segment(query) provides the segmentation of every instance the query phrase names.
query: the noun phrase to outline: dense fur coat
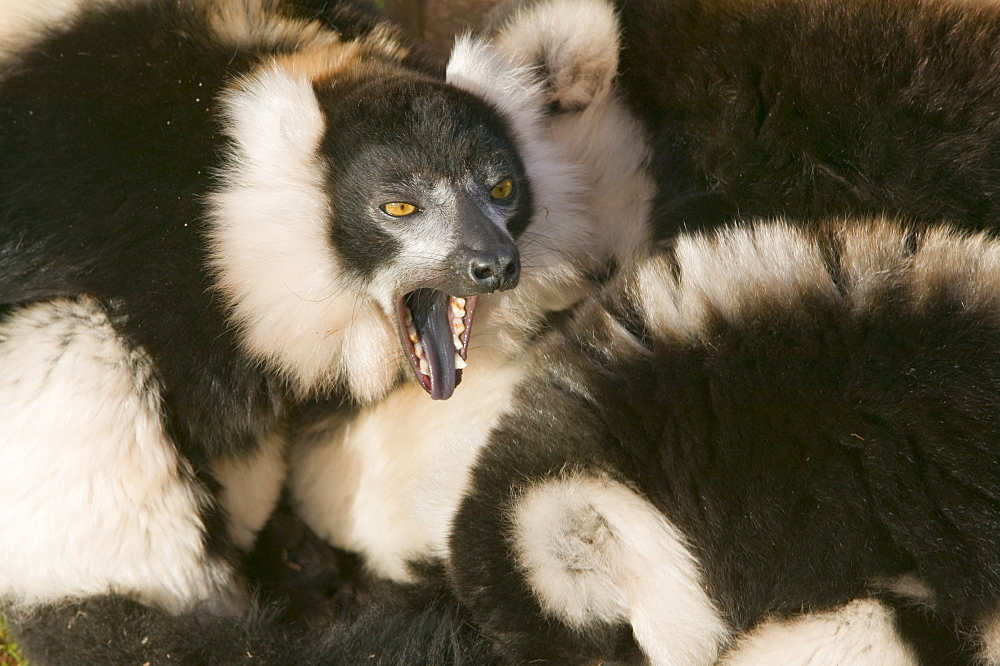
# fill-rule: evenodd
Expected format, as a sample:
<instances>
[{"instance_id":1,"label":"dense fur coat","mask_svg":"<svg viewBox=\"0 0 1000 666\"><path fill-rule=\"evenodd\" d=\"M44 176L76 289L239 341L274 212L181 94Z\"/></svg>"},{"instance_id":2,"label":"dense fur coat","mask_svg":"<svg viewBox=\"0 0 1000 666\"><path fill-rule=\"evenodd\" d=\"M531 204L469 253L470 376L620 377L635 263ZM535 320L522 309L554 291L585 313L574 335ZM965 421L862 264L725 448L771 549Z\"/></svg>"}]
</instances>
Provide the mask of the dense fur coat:
<instances>
[{"instance_id":1,"label":"dense fur coat","mask_svg":"<svg viewBox=\"0 0 1000 666\"><path fill-rule=\"evenodd\" d=\"M805 653L818 663L915 663L911 648L898 640L892 610L878 599L887 592L927 608L969 640L968 651L995 660L995 619L1000 599L1000 466L995 451L1000 442L998 326L1000 322L1000 247L994 240L937 229L915 232L897 223L853 219L810 232L778 222L737 228L710 235L682 236L668 252L627 271L538 347L534 375L518 387L512 405L488 439L453 527L449 567L460 598L513 661L543 659L555 663L637 659L640 653L655 664L712 664L732 636L766 619L816 610L799 629L769 637L772 663L793 663ZM768 663L766 646L757 645L759 663Z\"/></svg>"},{"instance_id":2,"label":"dense fur coat","mask_svg":"<svg viewBox=\"0 0 1000 666\"><path fill-rule=\"evenodd\" d=\"M205 621L214 663L279 652L287 643L289 663L336 658L336 642L303 648L267 621L204 620L185 614L238 615L248 602L237 564L277 501L284 474L284 439L290 401L321 395L359 404L377 398L410 374L423 397L447 398L460 378L469 332L453 339L449 323L471 324L476 295L514 287L526 266L525 297L567 292L567 302L577 299L581 265L557 249L589 244L569 226L549 225L541 245L528 229L551 202L571 200L577 186L572 171L539 135L540 98L499 59L481 63L480 79L509 80L510 90L483 100L470 85L451 85L395 29L350 3L272 2L268 0L152 1L83 5L4 56L0 91L0 451L15 485L5 499L6 525L0 538L0 592L33 663L153 663L181 647L198 653L191 628ZM461 316L446 313L450 297L469 297ZM409 327L422 339L422 362ZM88 622L60 621L77 613Z\"/></svg>"},{"instance_id":3,"label":"dense fur coat","mask_svg":"<svg viewBox=\"0 0 1000 666\"><path fill-rule=\"evenodd\" d=\"M392 394L383 407L337 417L302 437L306 443L292 476L293 493L310 522L336 544L362 552L372 570L398 579L412 576L406 560L442 556L459 496L474 489L466 501L449 562L465 598L514 662L544 657L578 664L578 659L638 659L641 653L655 663L710 663L735 634L756 626L726 654L726 664L805 663L814 658L825 664L997 659L988 617L992 602L991 559L985 566L948 573L953 560L939 566L944 579L931 587L913 571L915 551L895 552L883 560L886 515L824 537L825 528L851 524L858 499L845 487L871 480L835 478L846 462L835 462L821 500L834 503L845 493L843 512L824 524L825 514L816 508L785 558L835 547L839 555L863 544L858 558L829 565L859 570L816 576L808 557L787 566L802 566L798 578L784 571L739 580L741 557L780 558L709 511L734 519L758 511L743 501L761 500L763 512L796 514L784 497L727 498L725 485L697 529L688 524L666 524L659 495L681 494L683 509L698 514L698 497L684 496L672 473L703 473L784 493L776 479L790 467L757 475L745 449L725 468L720 453L708 446L705 469L686 470L682 458L660 476L642 467L659 449L673 444L626 422L650 411L654 434L670 401L626 386L643 365L618 370L616 353L631 360L629 335L603 340L602 306L585 306L592 313L561 325L542 350L488 368L476 386L474 409L437 414ZM655 308L674 307L681 292L717 289L730 309L731 325L769 334L734 354L734 364L765 367L812 322L814 334L863 365L905 343L908 332L891 305L897 292L920 289L919 278L886 258L885 244L915 253L919 235L870 216L898 214L916 229L943 221L968 230L994 226L992 203L997 182L993 150L999 136L992 119L995 8L940 2L603 2L549 0L515 4L496 14L484 35L497 47L535 69L549 90L559 126L576 128L578 154L587 156L588 138L600 125L589 112L636 114L649 134L619 134L621 150L642 154L651 146L650 172L658 189L654 216L662 243L672 247L676 233L760 216L788 216L779 225L684 242L686 271L699 271L694 286L675 285L667 270L640 299L612 294L626 289L627 276L603 298L623 301L617 317L645 327ZM858 311L848 315L828 304L813 304L816 258L833 263L843 250L841 232L852 238L860 274L874 280L885 269L893 275L870 300L843 293ZM504 489L531 472L534 455L558 478L561 467L601 470L595 477L570 478L546 505L545 489L535 525L522 528ZM944 284L907 305L929 320L952 305L950 289L990 289L990 277L971 288L942 261L929 261L926 279ZM917 358L960 356L990 337L968 332L963 321L940 324L938 344L914 335ZM689 530L719 532L706 537L715 548L728 598L702 595L701 549L688 551ZM629 541L619 552L588 554L586 543L606 538L598 524L622 519L622 530L644 531L663 547ZM580 371L563 388L550 388L546 366L565 355L568 367L607 353L614 372ZM685 428L710 428L717 418L730 418L735 431L754 410L715 417L715 404L694 401L675 418ZM621 20L623 47L617 90L597 103L585 92L603 78ZM950 574L976 609L928 611ZM984 241L935 232L958 260L990 261L980 255ZM816 366L820 409L831 349L802 344L801 363ZM907 380L869 389L887 404L926 399ZM628 172L591 180L590 202L601 202L622 191ZM506 411L501 434L492 436L489 456L477 462L472 486L466 466L486 443L480 428ZM562 492L567 502L609 502L612 515L573 514L560 523ZM982 406L975 402L938 406L947 427L961 423ZM841 330L859 324L895 330L893 340L858 339ZM794 226L815 227L832 215L848 214L836 232L797 236ZM713 337L714 318L684 311L692 335ZM615 142L592 144L587 169L601 170ZM411 440L420 450L418 464L386 464ZM996 542L993 534L977 535L971 520L963 528L985 556ZM721 391L739 391L750 380L737 374L711 380ZM630 219L635 207L602 209L602 227L612 236L616 211ZM677 622L680 648L647 623ZM798 427L798 412L777 402L779 426ZM639 607L621 598L645 593L674 601ZM942 394L963 392L962 373L942 377ZM679 571L691 596L671 597L668 579ZM912 425L943 443L949 428ZM603 420L614 420L624 443L605 437ZM561 411L561 391L576 392L580 403ZM512 393L511 386L529 372L544 377ZM590 404L591 394L624 393L609 404ZM824 279L842 289L840 269L830 264ZM988 327L995 303L970 316ZM992 387L988 374L978 378L977 400ZM703 354L689 349L683 362L698 365ZM618 466L614 452L625 446L628 468ZM922 531L921 516L896 528ZM819 439L825 426L801 419ZM595 569L592 580L563 571ZM506 559L515 544L529 554ZM956 510L967 510L968 497L956 499ZM923 484L919 469L905 483ZM780 460L794 466L794 449Z\"/></svg>"}]
</instances>

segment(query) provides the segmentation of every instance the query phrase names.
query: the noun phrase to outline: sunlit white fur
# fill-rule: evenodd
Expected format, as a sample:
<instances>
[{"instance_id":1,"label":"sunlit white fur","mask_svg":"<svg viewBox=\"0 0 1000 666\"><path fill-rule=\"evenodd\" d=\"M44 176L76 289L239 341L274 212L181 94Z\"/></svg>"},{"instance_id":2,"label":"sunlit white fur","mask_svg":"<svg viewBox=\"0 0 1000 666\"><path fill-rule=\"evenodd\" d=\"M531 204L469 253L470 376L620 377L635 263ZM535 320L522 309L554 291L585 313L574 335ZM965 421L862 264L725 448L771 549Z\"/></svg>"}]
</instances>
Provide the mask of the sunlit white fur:
<instances>
[{"instance_id":1,"label":"sunlit white fur","mask_svg":"<svg viewBox=\"0 0 1000 666\"><path fill-rule=\"evenodd\" d=\"M981 648L978 656L983 664L991 666L1000 665L1000 608L997 608L983 621L979 631L979 637Z\"/></svg>"},{"instance_id":2,"label":"sunlit white fur","mask_svg":"<svg viewBox=\"0 0 1000 666\"><path fill-rule=\"evenodd\" d=\"M759 308L761 298L790 305L805 294L818 292L834 295L836 288L811 237L790 225L774 224L733 229L714 236L681 236L677 242L675 253L682 272L676 284L667 258L661 257L644 264L639 275L639 293L652 329L683 338L696 338L705 330L704 321L715 313L730 321L738 321L749 308Z\"/></svg>"},{"instance_id":3,"label":"sunlit white fur","mask_svg":"<svg viewBox=\"0 0 1000 666\"><path fill-rule=\"evenodd\" d=\"M304 393L344 376L357 398L372 399L384 392L395 380L403 358L389 320L371 300L359 298L339 270L337 258L329 240L329 204L323 182L325 170L316 153L326 124L308 79L275 67L261 70L224 98L224 115L235 146L221 186L211 199L213 213L211 262L219 286L249 353L283 371Z\"/></svg>"},{"instance_id":4,"label":"sunlit white fur","mask_svg":"<svg viewBox=\"0 0 1000 666\"><path fill-rule=\"evenodd\" d=\"M619 46L619 31L614 9L611 4L598 0L550 0L543 3L527 4L516 9L516 15L507 19L493 37L494 44L503 52L513 55L524 64L541 67L550 80L551 102L562 109L571 110L589 105L596 96L607 94L617 70Z\"/></svg>"},{"instance_id":5,"label":"sunlit white fur","mask_svg":"<svg viewBox=\"0 0 1000 666\"><path fill-rule=\"evenodd\" d=\"M838 288L825 266L818 238L807 230L778 221L732 228L711 236L687 235L677 241L675 255L682 274L675 280L670 260L662 256L643 263L639 271L638 292L652 329L662 336L695 339L705 330L704 321L713 315L736 323L766 302L778 304L784 309L791 309L805 298L840 298ZM936 293L936 285L946 281L951 292L960 292L967 307L989 302L1000 294L1000 250L983 235L961 238L943 227L933 228L923 235L919 252L911 257L906 249L908 233L902 225L888 220L873 219L865 223L858 221L844 225L840 232L845 245L840 258L842 286L851 307L864 312L892 285L898 285L916 306Z\"/></svg>"},{"instance_id":6,"label":"sunlit white fur","mask_svg":"<svg viewBox=\"0 0 1000 666\"><path fill-rule=\"evenodd\" d=\"M910 648L902 642L897 632L891 610L878 600L859 599L833 611L807 614L784 621L774 620L765 621L739 639L720 661L720 666L836 666L915 666L920 662Z\"/></svg>"},{"instance_id":7,"label":"sunlit white fur","mask_svg":"<svg viewBox=\"0 0 1000 666\"><path fill-rule=\"evenodd\" d=\"M85 3L95 4L95 0L49 0L42 2L35 0L0 0L0 60L19 51L41 35L47 26L61 25L72 19Z\"/></svg>"},{"instance_id":8,"label":"sunlit white fur","mask_svg":"<svg viewBox=\"0 0 1000 666\"><path fill-rule=\"evenodd\" d=\"M212 469L215 478L221 485L220 503L226 511L230 538L237 547L247 550L253 546L257 534L267 521L278 502L287 473L285 456L288 436L282 427L264 437L254 454L234 459L219 459L213 462Z\"/></svg>"},{"instance_id":9,"label":"sunlit white fur","mask_svg":"<svg viewBox=\"0 0 1000 666\"><path fill-rule=\"evenodd\" d=\"M581 475L547 481L528 489L518 501L512 515L516 555L531 588L545 612L584 632L592 624L629 622L636 640L652 664L712 664L729 635L728 628L706 592L698 565L681 534L649 501L615 481Z\"/></svg>"},{"instance_id":10,"label":"sunlit white fur","mask_svg":"<svg viewBox=\"0 0 1000 666\"><path fill-rule=\"evenodd\" d=\"M649 201L653 198L655 188L646 166L650 156L647 136L636 118L624 105L613 85L618 63L620 34L614 6L602 0L553 0L520 7L489 36L496 49L519 64L531 68L535 75L548 77L546 88L549 103L570 112L559 113L550 120L550 135L576 162L586 166L582 175L590 193L587 203L590 216L596 223L592 230L599 254L621 258L639 256L649 251L651 226L647 223Z\"/></svg>"},{"instance_id":11,"label":"sunlit white fur","mask_svg":"<svg viewBox=\"0 0 1000 666\"><path fill-rule=\"evenodd\" d=\"M98 304L85 298L78 301L58 300L18 309L0 323L0 452L5 476L3 527L0 531L0 596L19 603L53 602L71 596L118 592L177 611L226 594L235 587L228 567L207 557L199 512L210 499L163 430L159 393L148 357L124 346Z\"/></svg>"},{"instance_id":12,"label":"sunlit white fur","mask_svg":"<svg viewBox=\"0 0 1000 666\"><path fill-rule=\"evenodd\" d=\"M470 469L496 415L508 405L511 390L525 369L492 350L489 336L473 336L478 345L469 351L470 362L460 387L448 401L429 401L423 389L408 383L345 423L335 416L302 435L293 451L289 491L301 517L323 538L337 546L364 554L367 568L381 576L403 581L411 579L406 560L445 556L450 523L467 488Z\"/></svg>"}]
</instances>

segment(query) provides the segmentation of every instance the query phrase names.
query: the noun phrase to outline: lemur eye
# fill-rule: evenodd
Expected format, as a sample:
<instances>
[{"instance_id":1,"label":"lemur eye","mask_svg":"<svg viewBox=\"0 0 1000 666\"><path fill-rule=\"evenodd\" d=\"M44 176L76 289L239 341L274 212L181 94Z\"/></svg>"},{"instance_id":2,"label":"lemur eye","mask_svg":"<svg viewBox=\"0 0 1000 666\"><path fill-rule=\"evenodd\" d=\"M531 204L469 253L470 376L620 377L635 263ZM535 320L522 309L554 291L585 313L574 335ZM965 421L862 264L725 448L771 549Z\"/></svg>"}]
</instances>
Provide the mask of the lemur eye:
<instances>
[{"instance_id":1,"label":"lemur eye","mask_svg":"<svg viewBox=\"0 0 1000 666\"><path fill-rule=\"evenodd\" d=\"M395 217L402 217L410 215L418 210L415 205L403 202L390 202L381 206L382 210L389 215Z\"/></svg>"},{"instance_id":2,"label":"lemur eye","mask_svg":"<svg viewBox=\"0 0 1000 666\"><path fill-rule=\"evenodd\" d=\"M490 191L490 196L494 199L500 200L508 198L511 194L513 189L513 182L509 179L505 179L494 186Z\"/></svg>"}]
</instances>

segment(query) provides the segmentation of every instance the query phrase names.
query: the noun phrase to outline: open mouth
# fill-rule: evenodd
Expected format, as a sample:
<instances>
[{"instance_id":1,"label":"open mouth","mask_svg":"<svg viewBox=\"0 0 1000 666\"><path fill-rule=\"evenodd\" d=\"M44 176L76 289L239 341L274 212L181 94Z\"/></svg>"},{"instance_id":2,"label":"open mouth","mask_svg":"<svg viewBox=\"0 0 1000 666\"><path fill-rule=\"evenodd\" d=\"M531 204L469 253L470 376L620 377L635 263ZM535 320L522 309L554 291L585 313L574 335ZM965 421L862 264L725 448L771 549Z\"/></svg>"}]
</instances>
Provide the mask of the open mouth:
<instances>
[{"instance_id":1,"label":"open mouth","mask_svg":"<svg viewBox=\"0 0 1000 666\"><path fill-rule=\"evenodd\" d=\"M461 380L462 370L466 365L469 338L477 297L459 298L435 289L421 288L407 294L397 302L397 307L404 347L407 351L418 382L430 395L432 399L449 399Z\"/></svg>"}]
</instances>

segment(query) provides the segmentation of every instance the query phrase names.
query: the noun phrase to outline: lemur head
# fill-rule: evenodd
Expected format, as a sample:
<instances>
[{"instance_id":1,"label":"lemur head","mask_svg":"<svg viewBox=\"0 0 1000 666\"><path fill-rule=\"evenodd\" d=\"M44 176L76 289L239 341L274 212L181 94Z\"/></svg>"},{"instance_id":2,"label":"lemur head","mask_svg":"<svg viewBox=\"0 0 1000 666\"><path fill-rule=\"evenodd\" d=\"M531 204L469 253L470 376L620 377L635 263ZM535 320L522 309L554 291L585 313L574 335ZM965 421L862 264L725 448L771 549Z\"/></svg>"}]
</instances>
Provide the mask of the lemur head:
<instances>
[{"instance_id":1,"label":"lemur head","mask_svg":"<svg viewBox=\"0 0 1000 666\"><path fill-rule=\"evenodd\" d=\"M286 375L303 394L339 382L360 402L378 398L394 385L407 364L433 398L447 398L455 388L468 354L473 311L478 307L476 347L510 355L532 340L546 313L565 308L588 291L587 274L600 274L606 265L643 252L649 237L646 211L652 188L643 169L647 154L643 135L614 92L619 34L614 7L605 0L552 0L516 4L479 37L460 39L447 67L447 84L404 65L405 49L381 28L354 42L320 31L303 47L297 28L294 53L264 63L234 85L222 101L224 128L233 145L210 203L211 267L245 350Z\"/></svg>"},{"instance_id":2,"label":"lemur head","mask_svg":"<svg viewBox=\"0 0 1000 666\"><path fill-rule=\"evenodd\" d=\"M354 85L339 81L320 91L320 99L328 98L337 116L327 116L331 127L352 129L327 131L320 148L328 163L329 182L336 193L330 237L352 281L364 287L386 312L396 312L402 343L419 383L436 399L451 397L467 357L469 334L478 295L511 289L518 283L521 268L515 240L528 224L532 210L531 190L518 151L501 116L476 98L458 89L409 76L389 78L377 77Z\"/></svg>"},{"instance_id":3,"label":"lemur head","mask_svg":"<svg viewBox=\"0 0 1000 666\"><path fill-rule=\"evenodd\" d=\"M340 380L358 400L373 399L389 388L408 361L418 382L434 399L448 399L461 379L478 295L515 288L521 271L516 240L530 222L533 209L532 192L514 135L505 118L479 97L399 65L390 45L334 42L275 60L237 82L222 100L225 129L232 141L217 190L210 198L212 265L216 283L240 332L243 345L253 356L285 373L303 394Z\"/></svg>"}]
</instances>

